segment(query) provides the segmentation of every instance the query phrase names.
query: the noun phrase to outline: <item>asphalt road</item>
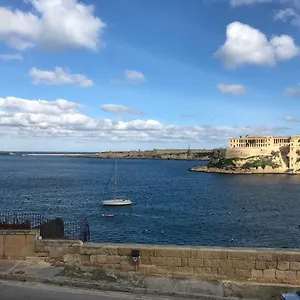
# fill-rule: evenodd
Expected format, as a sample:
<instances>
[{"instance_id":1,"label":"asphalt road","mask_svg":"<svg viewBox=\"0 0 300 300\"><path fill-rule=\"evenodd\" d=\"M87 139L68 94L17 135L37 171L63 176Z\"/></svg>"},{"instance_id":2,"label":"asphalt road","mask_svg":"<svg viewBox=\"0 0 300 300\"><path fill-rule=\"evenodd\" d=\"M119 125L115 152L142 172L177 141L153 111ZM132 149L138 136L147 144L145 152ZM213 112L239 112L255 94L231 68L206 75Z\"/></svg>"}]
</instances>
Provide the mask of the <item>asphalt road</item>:
<instances>
[{"instance_id":1,"label":"asphalt road","mask_svg":"<svg viewBox=\"0 0 300 300\"><path fill-rule=\"evenodd\" d=\"M3 300L72 300L118 300L122 299L127 300L174 300L172 299L180 300L180 298L157 297L141 295L137 295L126 293L121 293L89 290L83 289L79 289L63 287L33 283L10 282L6 281L0 281L0 299Z\"/></svg>"}]
</instances>

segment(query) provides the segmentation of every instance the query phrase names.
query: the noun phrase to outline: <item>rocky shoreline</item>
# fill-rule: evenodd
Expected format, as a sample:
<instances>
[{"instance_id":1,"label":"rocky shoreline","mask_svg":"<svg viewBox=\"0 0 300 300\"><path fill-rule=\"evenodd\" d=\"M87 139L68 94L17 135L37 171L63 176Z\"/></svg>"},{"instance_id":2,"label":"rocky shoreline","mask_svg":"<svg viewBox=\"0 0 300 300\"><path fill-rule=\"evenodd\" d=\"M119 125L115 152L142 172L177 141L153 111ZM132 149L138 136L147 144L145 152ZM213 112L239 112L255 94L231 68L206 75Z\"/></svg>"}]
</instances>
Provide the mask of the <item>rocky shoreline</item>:
<instances>
[{"instance_id":1,"label":"rocky shoreline","mask_svg":"<svg viewBox=\"0 0 300 300\"><path fill-rule=\"evenodd\" d=\"M242 174L246 175L257 174L284 174L295 175L298 173L290 173L286 171L278 170L274 169L270 170L271 169L266 170L262 169L247 169L249 170L243 169L238 169L222 168L203 166L197 166L189 169L187 170L194 172L216 173L225 174Z\"/></svg>"}]
</instances>

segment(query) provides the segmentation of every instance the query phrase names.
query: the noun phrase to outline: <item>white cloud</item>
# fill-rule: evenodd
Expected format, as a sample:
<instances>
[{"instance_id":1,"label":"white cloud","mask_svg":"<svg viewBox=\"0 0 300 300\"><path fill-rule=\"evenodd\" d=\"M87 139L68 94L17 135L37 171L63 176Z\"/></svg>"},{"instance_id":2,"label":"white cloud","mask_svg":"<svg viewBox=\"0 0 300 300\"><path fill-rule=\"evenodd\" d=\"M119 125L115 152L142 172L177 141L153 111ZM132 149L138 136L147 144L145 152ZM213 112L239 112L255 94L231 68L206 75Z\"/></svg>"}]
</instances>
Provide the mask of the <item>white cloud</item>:
<instances>
[{"instance_id":1,"label":"white cloud","mask_svg":"<svg viewBox=\"0 0 300 300\"><path fill-rule=\"evenodd\" d=\"M222 143L227 144L229 136L238 136L246 134L253 135L257 134L274 135L283 130L284 128L260 126L255 127L251 126L238 127L232 126L217 126L217 127L201 125L189 126L170 125L151 119L145 120L139 119L124 121L110 119L106 118L102 119L93 118L81 113L79 104L63 100L50 101L21 99L12 97L0 98L0 134L10 139L29 140L33 138L38 139L52 141L59 139L69 139L81 141L86 140L90 140L99 141L107 143L111 142L115 143L122 142L130 143L134 142L169 143L185 143L189 142L200 143L212 143L219 147Z\"/></svg>"},{"instance_id":2,"label":"white cloud","mask_svg":"<svg viewBox=\"0 0 300 300\"><path fill-rule=\"evenodd\" d=\"M120 114L141 114L143 113L134 108L119 104L105 104L101 106L101 110L105 112Z\"/></svg>"},{"instance_id":3,"label":"white cloud","mask_svg":"<svg viewBox=\"0 0 300 300\"><path fill-rule=\"evenodd\" d=\"M56 67L54 71L45 70L41 70L36 68L32 68L29 72L29 74L32 78L34 84L39 84L54 85L73 84L83 88L85 87L89 87L95 84L94 83L94 82L86 77L85 75L79 74L73 74L67 69L62 68L60 67Z\"/></svg>"},{"instance_id":4,"label":"white cloud","mask_svg":"<svg viewBox=\"0 0 300 300\"><path fill-rule=\"evenodd\" d=\"M267 38L262 32L246 24L243 24L239 22L233 22L227 26L226 33L226 42L215 52L214 56L220 58L223 62L224 66L229 69L235 69L238 65L248 64L272 66L276 65L277 61L283 61L288 60L300 54L299 49L295 44L293 39L289 35L273 36L269 41Z\"/></svg>"},{"instance_id":5,"label":"white cloud","mask_svg":"<svg viewBox=\"0 0 300 300\"><path fill-rule=\"evenodd\" d=\"M287 88L285 91L285 95L288 96L292 96L290 97L296 96L300 96L300 88Z\"/></svg>"},{"instance_id":6,"label":"white cloud","mask_svg":"<svg viewBox=\"0 0 300 300\"><path fill-rule=\"evenodd\" d=\"M0 59L6 61L17 60L21 60L19 61L23 60L23 58L21 54L0 54Z\"/></svg>"},{"instance_id":7,"label":"white cloud","mask_svg":"<svg viewBox=\"0 0 300 300\"><path fill-rule=\"evenodd\" d=\"M138 84L143 82L146 81L146 78L144 74L138 71L132 70L126 70L124 73L125 81L128 83L134 84Z\"/></svg>"},{"instance_id":8,"label":"white cloud","mask_svg":"<svg viewBox=\"0 0 300 300\"><path fill-rule=\"evenodd\" d=\"M283 119L285 120L283 121L294 122L299 122L299 119L296 119L295 117L288 115L286 115Z\"/></svg>"},{"instance_id":9,"label":"white cloud","mask_svg":"<svg viewBox=\"0 0 300 300\"><path fill-rule=\"evenodd\" d=\"M292 8L288 8L284 9L278 10L274 17L275 20L280 20L284 22L286 22L290 21L291 24L295 26L300 26L300 14Z\"/></svg>"},{"instance_id":10,"label":"white cloud","mask_svg":"<svg viewBox=\"0 0 300 300\"><path fill-rule=\"evenodd\" d=\"M69 47L81 47L93 50L96 50L101 43L101 35L106 26L99 17L94 16L94 10L93 6L84 4L83 2L75 0L28 0L27 2L32 6L29 12L18 10L13 10L8 7L0 7L0 40L4 41L10 47L20 50L24 50L35 46L40 45L48 49L53 49Z\"/></svg>"},{"instance_id":11,"label":"white cloud","mask_svg":"<svg viewBox=\"0 0 300 300\"><path fill-rule=\"evenodd\" d=\"M238 95L247 93L247 88L246 90L245 86L237 84L227 84L221 83L223 84L218 84L217 87L222 93L228 93Z\"/></svg>"},{"instance_id":12,"label":"white cloud","mask_svg":"<svg viewBox=\"0 0 300 300\"><path fill-rule=\"evenodd\" d=\"M274 0L230 0L230 4L232 7L236 7L244 5L249 5L256 4L269 3L273 1Z\"/></svg>"}]
</instances>

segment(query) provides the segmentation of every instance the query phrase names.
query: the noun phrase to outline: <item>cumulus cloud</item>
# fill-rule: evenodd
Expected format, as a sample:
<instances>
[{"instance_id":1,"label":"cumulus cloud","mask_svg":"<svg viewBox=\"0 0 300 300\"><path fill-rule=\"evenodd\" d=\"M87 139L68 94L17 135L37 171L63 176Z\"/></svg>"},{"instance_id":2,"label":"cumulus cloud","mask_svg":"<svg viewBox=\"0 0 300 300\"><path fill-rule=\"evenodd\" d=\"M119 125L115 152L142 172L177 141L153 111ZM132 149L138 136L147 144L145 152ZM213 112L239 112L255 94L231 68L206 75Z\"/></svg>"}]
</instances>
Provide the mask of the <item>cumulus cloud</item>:
<instances>
[{"instance_id":1,"label":"cumulus cloud","mask_svg":"<svg viewBox=\"0 0 300 300\"><path fill-rule=\"evenodd\" d=\"M4 41L8 46L20 50L24 50L35 46L40 45L48 49L55 49L69 47L85 48L92 50L96 50L101 43L101 36L106 26L102 20L94 15L94 9L92 5L88 5L76 0L29 0L25 2L31 6L29 11L14 10L9 7L0 6L0 40Z\"/></svg>"},{"instance_id":2,"label":"cumulus cloud","mask_svg":"<svg viewBox=\"0 0 300 300\"><path fill-rule=\"evenodd\" d=\"M292 96L290 97L296 96L300 96L300 88L287 88L285 91L285 95L288 96Z\"/></svg>"},{"instance_id":3,"label":"cumulus cloud","mask_svg":"<svg viewBox=\"0 0 300 300\"><path fill-rule=\"evenodd\" d=\"M287 35L275 36L268 40L265 34L254 28L246 24L243 24L239 22L233 22L227 26L226 33L226 42L215 52L214 56L222 60L225 67L229 69L234 69L241 65L248 64L259 65L274 66L279 61L286 61L300 54L299 48L295 44L293 38Z\"/></svg>"},{"instance_id":4,"label":"cumulus cloud","mask_svg":"<svg viewBox=\"0 0 300 300\"><path fill-rule=\"evenodd\" d=\"M124 76L127 83L136 84L142 83L142 82L146 81L146 78L144 74L138 71L132 70L127 70L124 72Z\"/></svg>"},{"instance_id":5,"label":"cumulus cloud","mask_svg":"<svg viewBox=\"0 0 300 300\"><path fill-rule=\"evenodd\" d=\"M105 104L101 106L101 110L105 112L119 114L141 114L143 113L134 108L119 104Z\"/></svg>"},{"instance_id":6,"label":"cumulus cloud","mask_svg":"<svg viewBox=\"0 0 300 300\"><path fill-rule=\"evenodd\" d=\"M299 122L299 119L296 118L292 116L288 115L286 115L283 119L285 120L283 121L294 122Z\"/></svg>"},{"instance_id":7,"label":"cumulus cloud","mask_svg":"<svg viewBox=\"0 0 300 300\"><path fill-rule=\"evenodd\" d=\"M236 7L244 5L249 5L256 4L269 3L273 1L274 0L230 0L230 4L232 7Z\"/></svg>"},{"instance_id":8,"label":"cumulus cloud","mask_svg":"<svg viewBox=\"0 0 300 300\"><path fill-rule=\"evenodd\" d=\"M29 72L29 74L32 78L34 84L38 84L55 85L72 84L76 85L80 87L89 87L95 84L94 83L94 82L86 77L85 75L79 74L73 74L67 69L62 68L60 67L56 67L54 71L45 70L41 70L36 68L32 68Z\"/></svg>"},{"instance_id":9,"label":"cumulus cloud","mask_svg":"<svg viewBox=\"0 0 300 300\"><path fill-rule=\"evenodd\" d=\"M280 20L284 22L289 22L293 25L296 26L300 26L300 15L295 9L291 8L287 8L285 9L281 9L278 11L276 13L274 17L275 20Z\"/></svg>"},{"instance_id":10,"label":"cumulus cloud","mask_svg":"<svg viewBox=\"0 0 300 300\"><path fill-rule=\"evenodd\" d=\"M219 147L221 142L227 144L229 137L247 134L252 135L260 134L269 135L276 135L284 129L279 127L253 126L238 127L232 126L219 126L215 127L202 125L188 126L170 125L151 119L146 120L140 119L125 121L116 120L105 118L101 119L93 118L81 113L79 104L60 99L54 101L21 99L12 97L0 98L0 134L6 136L20 138L39 138L48 140L61 138L79 140L88 139L109 142L164 142L168 143L173 142L197 142L214 143Z\"/></svg>"},{"instance_id":11,"label":"cumulus cloud","mask_svg":"<svg viewBox=\"0 0 300 300\"><path fill-rule=\"evenodd\" d=\"M227 84L221 83L223 84L218 84L217 87L222 93L226 93L238 95L247 93L247 88L246 90L245 86L237 84Z\"/></svg>"},{"instance_id":12,"label":"cumulus cloud","mask_svg":"<svg viewBox=\"0 0 300 300\"><path fill-rule=\"evenodd\" d=\"M0 54L0 59L4 61L19 60L19 61L23 60L23 58L21 54Z\"/></svg>"}]
</instances>

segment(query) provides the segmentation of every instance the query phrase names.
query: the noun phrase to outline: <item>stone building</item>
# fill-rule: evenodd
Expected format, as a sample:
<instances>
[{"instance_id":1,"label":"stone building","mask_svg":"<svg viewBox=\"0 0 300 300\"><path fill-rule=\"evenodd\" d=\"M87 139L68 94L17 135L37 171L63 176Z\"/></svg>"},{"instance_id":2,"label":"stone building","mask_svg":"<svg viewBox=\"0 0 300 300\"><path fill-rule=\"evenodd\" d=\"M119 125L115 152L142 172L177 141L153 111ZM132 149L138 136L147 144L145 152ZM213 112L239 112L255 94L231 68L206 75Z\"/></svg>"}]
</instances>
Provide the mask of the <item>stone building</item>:
<instances>
[{"instance_id":1,"label":"stone building","mask_svg":"<svg viewBox=\"0 0 300 300\"><path fill-rule=\"evenodd\" d=\"M227 158L239 157L243 158L252 156L265 155L270 155L273 151L277 152L279 151L281 155L283 160L286 164L286 167L292 171L300 168L296 163L300 164L299 160L298 153L300 153L300 135L296 135L294 136L280 136L276 137L270 136L248 136L236 138L230 138L229 143L229 148L227 148L226 155Z\"/></svg>"}]
</instances>

